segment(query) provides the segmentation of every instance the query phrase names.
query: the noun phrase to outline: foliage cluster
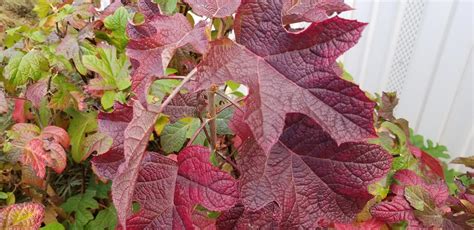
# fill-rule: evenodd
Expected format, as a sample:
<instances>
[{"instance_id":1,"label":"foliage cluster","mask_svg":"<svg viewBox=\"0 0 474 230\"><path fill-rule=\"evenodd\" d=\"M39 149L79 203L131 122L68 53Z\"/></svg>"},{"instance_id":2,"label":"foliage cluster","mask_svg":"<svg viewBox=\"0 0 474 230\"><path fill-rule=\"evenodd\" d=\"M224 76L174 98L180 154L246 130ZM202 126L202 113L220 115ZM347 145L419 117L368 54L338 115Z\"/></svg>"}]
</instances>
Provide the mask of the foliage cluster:
<instances>
[{"instance_id":1,"label":"foliage cluster","mask_svg":"<svg viewBox=\"0 0 474 230\"><path fill-rule=\"evenodd\" d=\"M39 0L34 8L39 21L33 26L24 25L7 29L0 54L0 145L0 229L285 229L301 228L372 229L402 228L415 229L464 229L474 226L474 185L471 173L460 173L448 168L440 159L448 159L447 149L412 133L406 120L394 117L393 112L398 100L393 92L373 96L358 87L336 59L357 43L366 24L332 15L352 9L340 0L304 1L274 0L227 0L223 1L185 0L161 0L115 1L101 12L90 3L65 0ZM473 168L472 158L458 158L454 162ZM290 24L304 21L312 23L306 28L294 28Z\"/></svg>"}]
</instances>

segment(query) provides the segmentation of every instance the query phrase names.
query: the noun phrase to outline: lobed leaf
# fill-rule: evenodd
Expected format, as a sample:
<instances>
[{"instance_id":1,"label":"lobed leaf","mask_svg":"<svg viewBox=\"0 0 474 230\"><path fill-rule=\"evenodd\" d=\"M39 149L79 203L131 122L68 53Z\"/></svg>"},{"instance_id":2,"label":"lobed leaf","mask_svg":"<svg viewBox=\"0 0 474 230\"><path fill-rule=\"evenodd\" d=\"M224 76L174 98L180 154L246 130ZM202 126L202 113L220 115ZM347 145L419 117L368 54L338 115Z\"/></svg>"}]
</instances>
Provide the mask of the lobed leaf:
<instances>
[{"instance_id":1,"label":"lobed leaf","mask_svg":"<svg viewBox=\"0 0 474 230\"><path fill-rule=\"evenodd\" d=\"M202 53L206 51L208 43L208 38L206 34L206 27L205 23L199 23L193 28L184 15L178 14L171 16L166 16L157 14L146 19L145 23L138 25L133 25L129 24L127 28L127 33L130 40L127 47L127 54L131 59L134 70L132 74L132 90L143 104L146 104L146 95L154 77L160 77L165 76L165 70L177 49L183 47L190 47L197 52Z\"/></svg>"},{"instance_id":2,"label":"lobed leaf","mask_svg":"<svg viewBox=\"0 0 474 230\"><path fill-rule=\"evenodd\" d=\"M244 120L250 127L253 135L266 153L277 142L284 125L285 114L293 112L304 113L316 121L339 144L351 141L359 141L375 136L372 112L375 106L356 85L340 78L336 58L355 44L366 24L336 17L317 23L311 24L306 30L291 34L282 26L281 15L283 5L281 1L244 1L237 12L234 26L237 42L225 39L212 42L210 49L198 66L198 72L196 78L196 90L205 89L212 84L222 84L229 80L240 82L249 87L249 95L246 101Z\"/></svg>"},{"instance_id":3,"label":"lobed leaf","mask_svg":"<svg viewBox=\"0 0 474 230\"><path fill-rule=\"evenodd\" d=\"M294 228L298 227L309 228L317 225L318 221L331 221L343 223L351 222L357 214L372 197L367 191L367 186L385 176L390 169L392 157L379 146L360 142L354 142L344 143L338 146L335 140L318 124L308 117L300 114L291 114L287 115L283 132L278 141L270 149L268 153L252 137L248 126L243 126L242 112L234 118L231 126L237 134L241 134L240 139L245 140L240 148L240 155L239 164L241 173L240 184L240 190L243 205L248 209L253 211L261 209L271 202L276 202L281 210L282 220L278 223L280 228Z\"/></svg>"},{"instance_id":4,"label":"lobed leaf","mask_svg":"<svg viewBox=\"0 0 474 230\"><path fill-rule=\"evenodd\" d=\"M192 228L193 225L191 217L195 205L200 204L209 210L222 211L232 207L238 199L237 185L237 181L226 173L211 165L209 161L210 154L206 147L192 146L182 150L178 156L177 162L158 154L151 153L147 155L140 170L134 194L134 199L140 203L141 207L140 212L130 217L127 221L127 228L132 229L155 229L164 228L175 229ZM168 188L159 193L151 192L158 188Z\"/></svg>"}]
</instances>

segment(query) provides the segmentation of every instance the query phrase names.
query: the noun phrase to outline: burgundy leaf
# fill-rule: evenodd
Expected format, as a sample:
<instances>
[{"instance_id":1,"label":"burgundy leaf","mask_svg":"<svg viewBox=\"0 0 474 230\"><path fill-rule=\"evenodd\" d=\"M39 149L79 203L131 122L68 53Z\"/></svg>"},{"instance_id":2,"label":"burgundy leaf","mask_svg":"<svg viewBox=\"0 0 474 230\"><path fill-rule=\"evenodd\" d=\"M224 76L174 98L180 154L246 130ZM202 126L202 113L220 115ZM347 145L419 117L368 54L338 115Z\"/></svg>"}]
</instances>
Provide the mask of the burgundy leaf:
<instances>
[{"instance_id":1,"label":"burgundy leaf","mask_svg":"<svg viewBox=\"0 0 474 230\"><path fill-rule=\"evenodd\" d=\"M359 222L347 224L335 224L335 229L338 230L381 230L384 225L384 223L376 219L372 219L362 222L359 223Z\"/></svg>"},{"instance_id":2,"label":"burgundy leaf","mask_svg":"<svg viewBox=\"0 0 474 230\"><path fill-rule=\"evenodd\" d=\"M240 4L242 0L185 0L185 2L189 4L192 8L193 12L199 15L204 16L210 18L221 18L232 15L236 11Z\"/></svg>"},{"instance_id":3,"label":"burgundy leaf","mask_svg":"<svg viewBox=\"0 0 474 230\"><path fill-rule=\"evenodd\" d=\"M280 212L278 205L274 202L268 204L264 207L256 211L246 210L243 205L237 205L229 210L224 212L218 217L217 222L217 229L221 230L254 229L277 229L280 218L279 214Z\"/></svg>"},{"instance_id":4,"label":"burgundy leaf","mask_svg":"<svg viewBox=\"0 0 474 230\"><path fill-rule=\"evenodd\" d=\"M39 81L27 87L26 94L25 93L26 98L32 102L32 104L35 108L39 108L40 106L41 100L46 96L47 92L47 81Z\"/></svg>"},{"instance_id":5,"label":"burgundy leaf","mask_svg":"<svg viewBox=\"0 0 474 230\"><path fill-rule=\"evenodd\" d=\"M98 128L100 132L105 134L112 138L113 142L109 151L101 155L93 157L91 161L93 170L101 180L112 180L115 176L118 168L124 161L124 151L123 147L124 139L124 132L128 124L133 119L133 110L131 106L116 104L112 113L99 112L98 117Z\"/></svg>"},{"instance_id":6,"label":"burgundy leaf","mask_svg":"<svg viewBox=\"0 0 474 230\"><path fill-rule=\"evenodd\" d=\"M160 77L164 76L166 68L177 49L183 47L190 47L201 54L206 51L208 43L208 38L206 34L206 27L205 23L199 23L193 28L183 14L176 14L172 16L156 15L148 19L142 25L135 25L129 24L127 27L127 33L130 40L127 46L127 55L130 57L134 70L132 74L132 89L142 103L146 105L146 93L154 77Z\"/></svg>"},{"instance_id":7,"label":"burgundy leaf","mask_svg":"<svg viewBox=\"0 0 474 230\"><path fill-rule=\"evenodd\" d=\"M200 211L195 209L192 213L192 220L193 226L195 230L215 230L216 228L216 219L212 218L209 218L207 212L203 211Z\"/></svg>"},{"instance_id":8,"label":"burgundy leaf","mask_svg":"<svg viewBox=\"0 0 474 230\"><path fill-rule=\"evenodd\" d=\"M336 58L355 44L366 24L336 17L317 23L313 23L305 30L298 33L289 33L283 27L280 20L282 5L280 1L264 0L260 1L252 0L243 2L237 13L235 23L236 43L227 39L212 42L210 50L199 65L195 85L197 89L207 89L212 83L221 84L230 79L245 84L250 88L244 117L258 143L262 146L264 152L268 152L277 141L283 129L285 114L293 112L304 113L319 123L323 130L329 133L338 144L350 141L359 141L376 135L373 125L373 110L375 106L356 85L340 78L334 67Z\"/></svg>"},{"instance_id":9,"label":"burgundy leaf","mask_svg":"<svg viewBox=\"0 0 474 230\"><path fill-rule=\"evenodd\" d=\"M157 113L145 109L138 101L134 101L133 110L133 118L127 126L124 132L124 162L119 166L112 184L112 196L115 207L117 207L117 214L120 224L124 225L125 221L131 210L132 199L135 186L137 182L138 174L148 141L151 134L158 115Z\"/></svg>"},{"instance_id":10,"label":"burgundy leaf","mask_svg":"<svg viewBox=\"0 0 474 230\"><path fill-rule=\"evenodd\" d=\"M344 3L344 0L299 0L297 1L284 1L283 22L285 24L287 24L304 21L309 22L316 22L324 20L328 18L332 14L336 12L341 12L351 10L352 8Z\"/></svg>"},{"instance_id":11,"label":"burgundy leaf","mask_svg":"<svg viewBox=\"0 0 474 230\"><path fill-rule=\"evenodd\" d=\"M199 93L191 93L183 94L179 93L174 97L168 105L164 108L163 113L169 116L171 122L175 122L181 118L189 116L192 117L197 115L197 111L199 103Z\"/></svg>"},{"instance_id":12,"label":"burgundy leaf","mask_svg":"<svg viewBox=\"0 0 474 230\"><path fill-rule=\"evenodd\" d=\"M391 223L396 223L402 221L407 221L409 226L409 227L416 228L423 226L415 217L413 210L408 201L402 197L397 196L391 201L385 201L380 203L373 207L370 211L373 217L384 222Z\"/></svg>"},{"instance_id":13,"label":"burgundy leaf","mask_svg":"<svg viewBox=\"0 0 474 230\"><path fill-rule=\"evenodd\" d=\"M308 117L300 114L287 114L285 129L278 142L271 147L267 155L254 139L240 136L245 141L240 149L240 156L239 163L241 174L240 188L242 201L246 208L253 210L257 210L274 201L281 207L282 217L280 227L284 229L300 227L305 228L313 228L319 220L327 220L342 223L351 222L356 215L372 197L367 191L367 186L386 175L390 168L392 157L379 146L360 142L354 142L344 143L339 146L317 123ZM234 125L243 123L233 120L232 129L241 129L241 126ZM236 130L236 133L248 133L248 131ZM241 114L237 113L234 119L239 119Z\"/></svg>"},{"instance_id":14,"label":"burgundy leaf","mask_svg":"<svg viewBox=\"0 0 474 230\"><path fill-rule=\"evenodd\" d=\"M138 176L134 193L134 200L139 202L141 206L140 212L130 217L127 221L127 229L176 229L193 228L192 217L193 209L196 204L200 204L209 210L222 211L232 207L238 199L237 185L237 181L228 174L213 166L209 162L210 154L206 147L194 146L190 146L181 151L176 162L159 154L150 153L145 157Z\"/></svg>"},{"instance_id":15,"label":"burgundy leaf","mask_svg":"<svg viewBox=\"0 0 474 230\"><path fill-rule=\"evenodd\" d=\"M161 14L159 9L158 4L151 0L139 0L137 3L138 8L140 12L148 18Z\"/></svg>"}]
</instances>

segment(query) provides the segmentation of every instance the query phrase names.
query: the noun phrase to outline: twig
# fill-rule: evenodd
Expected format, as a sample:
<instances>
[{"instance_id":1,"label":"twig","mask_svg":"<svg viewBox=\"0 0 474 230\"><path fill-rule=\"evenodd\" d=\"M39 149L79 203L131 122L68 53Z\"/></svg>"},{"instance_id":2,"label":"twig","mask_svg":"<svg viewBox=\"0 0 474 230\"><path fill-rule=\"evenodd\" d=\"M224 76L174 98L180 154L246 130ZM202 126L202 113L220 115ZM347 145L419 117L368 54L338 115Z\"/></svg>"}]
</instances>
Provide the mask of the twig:
<instances>
[{"instance_id":1,"label":"twig","mask_svg":"<svg viewBox=\"0 0 474 230\"><path fill-rule=\"evenodd\" d=\"M224 156L221 152L217 151L216 150L217 155L218 155L222 158L234 168L239 174L240 176L240 171L238 166L230 159L228 158L230 157Z\"/></svg>"},{"instance_id":2,"label":"twig","mask_svg":"<svg viewBox=\"0 0 474 230\"><path fill-rule=\"evenodd\" d=\"M190 72L186 75L186 76L180 83L165 100L158 108L159 109L154 109L154 106L149 106L150 110L158 114L162 112L163 110L172 100L180 91L183 87L193 76L196 73L197 69L195 68Z\"/></svg>"},{"instance_id":3,"label":"twig","mask_svg":"<svg viewBox=\"0 0 474 230\"><path fill-rule=\"evenodd\" d=\"M217 129L216 122L214 118L216 117L215 98L215 94L218 90L218 86L216 85L211 85L210 89L208 93L208 114L210 133L210 142L211 154L216 149L217 133Z\"/></svg>"},{"instance_id":4,"label":"twig","mask_svg":"<svg viewBox=\"0 0 474 230\"><path fill-rule=\"evenodd\" d=\"M221 107L217 110L217 113L219 113L231 106L234 106L232 105L237 104L245 99L245 97L243 98L241 98L236 101L231 101L231 103L227 103L227 104ZM238 108L241 110L242 110L239 106Z\"/></svg>"},{"instance_id":5,"label":"twig","mask_svg":"<svg viewBox=\"0 0 474 230\"><path fill-rule=\"evenodd\" d=\"M208 141L209 139L210 141L210 137L208 132L207 131L206 127L204 125L203 130ZM202 124L204 122L201 116L199 114L199 119Z\"/></svg>"},{"instance_id":6,"label":"twig","mask_svg":"<svg viewBox=\"0 0 474 230\"><path fill-rule=\"evenodd\" d=\"M242 109L237 102L234 101L225 94L219 91L216 91L217 94L222 97L228 101L238 109L242 111L243 111Z\"/></svg>"},{"instance_id":7,"label":"twig","mask_svg":"<svg viewBox=\"0 0 474 230\"><path fill-rule=\"evenodd\" d=\"M202 122L201 126L197 129L189 141L187 145L188 146L192 145L192 144L199 134L203 129L204 129L205 125L211 120L216 118L209 118L211 119L207 119L203 122Z\"/></svg>"},{"instance_id":8,"label":"twig","mask_svg":"<svg viewBox=\"0 0 474 230\"><path fill-rule=\"evenodd\" d=\"M161 77L157 80L166 79L174 79L181 80L185 78L187 76L163 76L165 77Z\"/></svg>"}]
</instances>

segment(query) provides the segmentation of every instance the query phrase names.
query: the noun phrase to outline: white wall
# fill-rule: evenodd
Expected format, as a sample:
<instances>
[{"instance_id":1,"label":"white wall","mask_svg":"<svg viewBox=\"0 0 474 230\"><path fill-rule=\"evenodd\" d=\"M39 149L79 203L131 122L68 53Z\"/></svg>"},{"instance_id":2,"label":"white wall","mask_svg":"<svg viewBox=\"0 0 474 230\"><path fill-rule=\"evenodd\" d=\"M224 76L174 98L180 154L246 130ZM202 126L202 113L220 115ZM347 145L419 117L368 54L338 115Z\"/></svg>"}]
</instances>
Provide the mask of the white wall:
<instances>
[{"instance_id":1,"label":"white wall","mask_svg":"<svg viewBox=\"0 0 474 230\"><path fill-rule=\"evenodd\" d=\"M395 115L408 119L415 132L419 133L432 140L447 146L452 157L474 155L473 102L474 97L473 92L473 50L474 38L473 31L474 23L473 14L474 0L406 0L402 1L388 0L373 1L365 0L345 1L357 10L341 14L346 18L351 18L369 23L359 44L342 57L345 66L362 88L371 92L392 91L397 91L400 96L400 102Z\"/></svg>"}]
</instances>

